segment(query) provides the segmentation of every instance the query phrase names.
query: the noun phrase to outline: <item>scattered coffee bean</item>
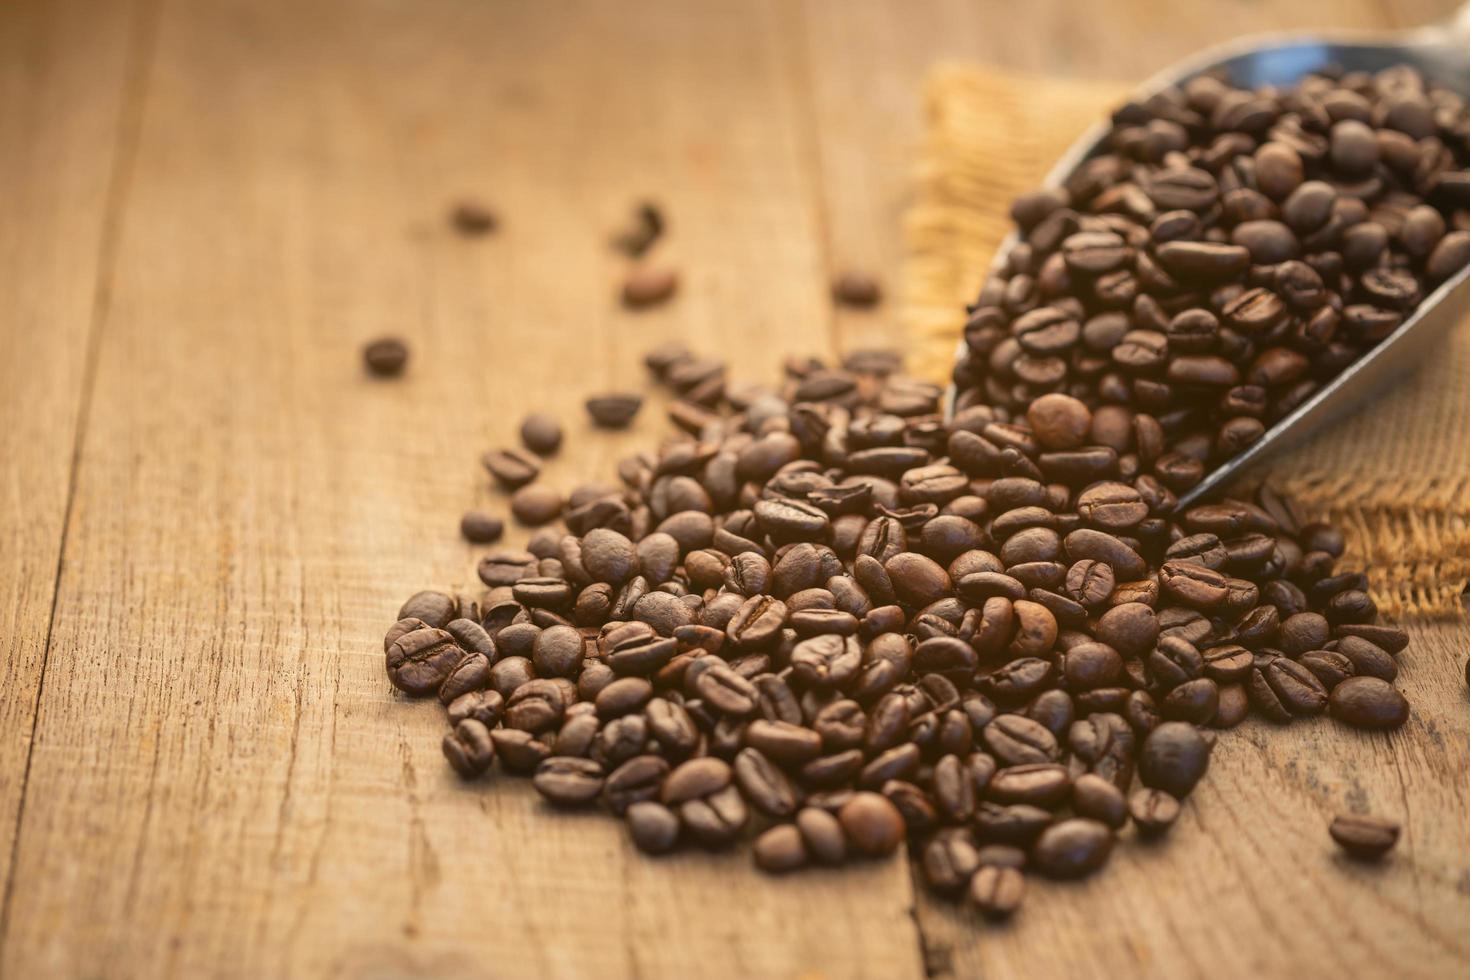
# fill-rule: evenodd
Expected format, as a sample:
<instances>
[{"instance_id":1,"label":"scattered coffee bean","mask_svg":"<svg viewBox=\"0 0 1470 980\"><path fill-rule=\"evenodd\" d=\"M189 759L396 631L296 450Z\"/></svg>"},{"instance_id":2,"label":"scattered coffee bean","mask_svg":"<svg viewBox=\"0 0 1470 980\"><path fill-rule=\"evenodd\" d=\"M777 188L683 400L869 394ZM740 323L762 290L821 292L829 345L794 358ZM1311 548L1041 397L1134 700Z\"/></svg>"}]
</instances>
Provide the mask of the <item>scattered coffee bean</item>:
<instances>
[{"instance_id":1,"label":"scattered coffee bean","mask_svg":"<svg viewBox=\"0 0 1470 980\"><path fill-rule=\"evenodd\" d=\"M840 305L856 307L872 307L879 303L882 297L881 287L873 277L859 272L845 272L834 278L832 289L833 298Z\"/></svg>"},{"instance_id":2,"label":"scattered coffee bean","mask_svg":"<svg viewBox=\"0 0 1470 980\"><path fill-rule=\"evenodd\" d=\"M500 539L504 530L504 520L481 510L470 510L461 517L460 527L461 533L466 540L475 543L491 543Z\"/></svg>"},{"instance_id":3,"label":"scattered coffee bean","mask_svg":"<svg viewBox=\"0 0 1470 980\"><path fill-rule=\"evenodd\" d=\"M564 499L558 491L543 484L531 484L516 490L511 499L510 505L513 516L521 523L530 526L540 526L548 523L560 515L564 504Z\"/></svg>"},{"instance_id":4,"label":"scattered coffee bean","mask_svg":"<svg viewBox=\"0 0 1470 980\"><path fill-rule=\"evenodd\" d=\"M643 398L635 394L615 393L587 398L586 408L594 423L603 428L618 429L627 428L642 406Z\"/></svg>"},{"instance_id":5,"label":"scattered coffee bean","mask_svg":"<svg viewBox=\"0 0 1470 980\"><path fill-rule=\"evenodd\" d=\"M502 487L508 490L515 490L535 480L540 471L540 464L535 458L524 452L514 449L491 450L483 455L482 462L485 467Z\"/></svg>"},{"instance_id":6,"label":"scattered coffee bean","mask_svg":"<svg viewBox=\"0 0 1470 980\"><path fill-rule=\"evenodd\" d=\"M864 854L879 856L892 852L903 839L906 830L902 816L890 801L877 793L859 791L839 809L837 816L848 841L856 850Z\"/></svg>"},{"instance_id":7,"label":"scattered coffee bean","mask_svg":"<svg viewBox=\"0 0 1470 980\"><path fill-rule=\"evenodd\" d=\"M1181 808L1178 799L1164 791L1145 787L1134 792L1128 799L1128 812L1142 836L1158 836L1167 831L1177 819Z\"/></svg>"},{"instance_id":8,"label":"scattered coffee bean","mask_svg":"<svg viewBox=\"0 0 1470 980\"><path fill-rule=\"evenodd\" d=\"M664 302L676 293L679 283L679 276L676 270L662 266L640 266L629 273L624 281L621 294L623 305L635 309L651 307Z\"/></svg>"},{"instance_id":9,"label":"scattered coffee bean","mask_svg":"<svg viewBox=\"0 0 1470 980\"><path fill-rule=\"evenodd\" d=\"M615 235L612 242L614 248L625 253L634 258L639 258L648 251L664 232L665 220L662 212L656 203L646 201L639 204L634 213L633 220L629 227Z\"/></svg>"},{"instance_id":10,"label":"scattered coffee bean","mask_svg":"<svg viewBox=\"0 0 1470 980\"><path fill-rule=\"evenodd\" d=\"M1089 819L1075 818L1060 821L1043 831L1032 850L1032 855L1038 869L1047 876L1058 878L1076 878L1091 874L1106 862L1113 846L1114 834L1105 824Z\"/></svg>"},{"instance_id":11,"label":"scattered coffee bean","mask_svg":"<svg viewBox=\"0 0 1470 980\"><path fill-rule=\"evenodd\" d=\"M671 810L659 803L651 800L642 800L628 805L625 815L635 845L642 851L652 854L663 854L672 850L678 839L680 828L679 818Z\"/></svg>"},{"instance_id":12,"label":"scattered coffee bean","mask_svg":"<svg viewBox=\"0 0 1470 980\"><path fill-rule=\"evenodd\" d=\"M561 425L553 416L538 412L527 415L523 420L520 427L520 437L523 444L527 449L541 456L553 455L560 447L563 436Z\"/></svg>"},{"instance_id":13,"label":"scattered coffee bean","mask_svg":"<svg viewBox=\"0 0 1470 980\"><path fill-rule=\"evenodd\" d=\"M494 231L498 223L496 215L483 205L472 201L461 201L453 207L450 216L451 223L456 231L467 237L478 237Z\"/></svg>"},{"instance_id":14,"label":"scattered coffee bean","mask_svg":"<svg viewBox=\"0 0 1470 980\"><path fill-rule=\"evenodd\" d=\"M1342 681L1331 691L1330 706L1334 716L1355 727L1374 729L1392 729L1400 727L1408 719L1409 709L1406 699L1388 682L1376 677L1356 676Z\"/></svg>"},{"instance_id":15,"label":"scattered coffee bean","mask_svg":"<svg viewBox=\"0 0 1470 980\"><path fill-rule=\"evenodd\" d=\"M1004 918L1013 914L1021 906L1025 893L1025 880L1020 868L993 864L984 864L974 873L969 886L969 898L978 910L988 917Z\"/></svg>"},{"instance_id":16,"label":"scattered coffee bean","mask_svg":"<svg viewBox=\"0 0 1470 980\"><path fill-rule=\"evenodd\" d=\"M1330 835L1347 854L1361 860L1378 860L1394 847L1400 835L1400 826L1395 822L1379 817L1364 815L1342 814L1333 818L1329 828Z\"/></svg>"},{"instance_id":17,"label":"scattered coffee bean","mask_svg":"<svg viewBox=\"0 0 1470 980\"><path fill-rule=\"evenodd\" d=\"M756 864L764 870L778 873L793 870L807 863L808 857L801 833L795 824L787 823L774 826L758 837L753 844L753 854Z\"/></svg>"},{"instance_id":18,"label":"scattered coffee bean","mask_svg":"<svg viewBox=\"0 0 1470 980\"><path fill-rule=\"evenodd\" d=\"M402 340L390 337L372 341L363 348L363 358L368 371L377 377L394 377L401 374L409 359L409 349Z\"/></svg>"}]
</instances>

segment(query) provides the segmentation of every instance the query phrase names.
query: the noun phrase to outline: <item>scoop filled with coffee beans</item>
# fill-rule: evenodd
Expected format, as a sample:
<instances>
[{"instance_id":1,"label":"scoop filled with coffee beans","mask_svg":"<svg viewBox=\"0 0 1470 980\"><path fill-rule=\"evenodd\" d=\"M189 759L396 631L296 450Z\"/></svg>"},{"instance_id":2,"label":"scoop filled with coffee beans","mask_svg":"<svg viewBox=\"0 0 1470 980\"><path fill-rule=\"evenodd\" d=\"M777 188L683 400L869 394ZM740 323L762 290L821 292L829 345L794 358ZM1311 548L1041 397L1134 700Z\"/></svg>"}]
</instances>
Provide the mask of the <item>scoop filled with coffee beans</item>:
<instances>
[{"instance_id":1,"label":"scoop filled with coffee beans","mask_svg":"<svg viewBox=\"0 0 1470 980\"><path fill-rule=\"evenodd\" d=\"M1041 394L1065 391L1101 408L1098 441L1125 455L1124 468L1152 475L1187 500L1231 479L1244 464L1345 412L1363 409L1374 387L1431 355L1443 332L1470 315L1470 130L1461 93L1429 83L1411 67L1400 65L1382 70L1312 74L1290 88L1235 89L1217 74L1205 73L1119 108L1104 135L1084 139L1053 173L1048 187L1017 199L1011 211L1018 228L971 308L953 377L958 409L981 403L1022 412ZM1257 65L1248 54L1235 59L1268 76L1270 66L1310 56L1309 45L1287 45ZM1148 415L1149 438L1122 439L1122 408ZM1382 61L1383 49L1345 45L1342 52L1364 62ZM1470 79L1470 46L1456 49L1462 75Z\"/></svg>"},{"instance_id":2,"label":"scoop filled with coffee beans","mask_svg":"<svg viewBox=\"0 0 1470 980\"><path fill-rule=\"evenodd\" d=\"M384 641L389 681L407 695L439 698L448 715L443 754L465 780L521 774L555 807L603 807L646 853L752 844L753 861L773 873L881 856L906 843L925 882L998 918L1017 910L1029 875L1071 879L1099 871L1119 842L1165 835L1208 767L1217 735L1254 715L1284 727L1322 715L1378 732L1403 726L1411 709L1394 685L1407 634L1381 622L1361 571L1341 568L1342 532L1307 520L1266 486L1184 506L1178 496L1393 327L1423 294L1470 260L1470 119L1462 103L1404 71L1311 76L1294 89L1243 91L1210 77L1117 113L1109 153L1084 166L1073 185L1022 197L1013 210L1024 237L974 305L952 413L938 385L901 376L896 354L857 351L837 366L793 358L771 385L728 384L724 364L674 345L650 352L646 365L669 391L670 438L618 465L618 485L588 484L555 501L565 531L542 528L523 549L496 546L478 561L479 592L422 591L405 602ZM1393 822L1358 813L1334 820L1330 834L1353 858L1377 859L1398 839ZM485 463L509 491L536 486L540 468L519 450L495 450Z\"/></svg>"}]
</instances>

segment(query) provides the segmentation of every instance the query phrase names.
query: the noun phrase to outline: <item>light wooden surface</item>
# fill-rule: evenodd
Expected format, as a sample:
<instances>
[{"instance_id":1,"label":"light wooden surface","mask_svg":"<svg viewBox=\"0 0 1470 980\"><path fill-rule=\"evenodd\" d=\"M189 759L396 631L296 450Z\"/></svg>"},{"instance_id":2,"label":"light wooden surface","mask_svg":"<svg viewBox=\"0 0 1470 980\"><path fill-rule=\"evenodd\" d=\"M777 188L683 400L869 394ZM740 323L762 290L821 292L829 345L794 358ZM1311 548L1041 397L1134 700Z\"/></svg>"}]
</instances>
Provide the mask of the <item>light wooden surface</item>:
<instances>
[{"instance_id":1,"label":"light wooden surface","mask_svg":"<svg viewBox=\"0 0 1470 980\"><path fill-rule=\"evenodd\" d=\"M784 351L822 352L891 337L888 313L832 315L825 293L830 270L858 264L894 281L921 76L934 59L951 56L1084 77L1135 78L1226 32L1317 23L1380 25L1436 13L1369 2L1210 3L1186 19L1133 3L479 3L462 0L93 4L14 0L0 8L0 406L0 659L0 866L5 876L0 965L4 976L781 976L1346 974L1462 975L1470 964L1470 701L1458 673L1470 642L1465 626L1418 627L1401 682L1419 710L1409 727L1385 739L1318 723L1280 732L1251 727L1222 739L1213 770L1165 847L1124 847L1105 874L1080 886L1039 886L1016 924L998 929L917 893L904 860L770 881L738 855L641 859L608 818L548 814L520 781L461 786L440 758L441 709L396 698L382 676L380 637L402 598L417 588L470 582L474 555L454 533L459 512L475 502L501 507L474 464L531 407L555 411L570 423L567 448L546 477L569 487L661 431L654 410L617 440L586 432L577 403L589 389L644 383L636 353L671 336L728 348L737 374L763 379ZM665 310L629 316L610 300L621 266L605 235L642 195L658 196L674 221L665 254L686 272L680 297ZM1383 869L1344 866L1322 832L1327 813L1361 805L1405 819L1405 841ZM415 360L400 383L373 383L359 372L360 342L388 331L409 337ZM469 243L447 232L443 210L463 192L488 200L503 216L499 235Z\"/></svg>"}]
</instances>

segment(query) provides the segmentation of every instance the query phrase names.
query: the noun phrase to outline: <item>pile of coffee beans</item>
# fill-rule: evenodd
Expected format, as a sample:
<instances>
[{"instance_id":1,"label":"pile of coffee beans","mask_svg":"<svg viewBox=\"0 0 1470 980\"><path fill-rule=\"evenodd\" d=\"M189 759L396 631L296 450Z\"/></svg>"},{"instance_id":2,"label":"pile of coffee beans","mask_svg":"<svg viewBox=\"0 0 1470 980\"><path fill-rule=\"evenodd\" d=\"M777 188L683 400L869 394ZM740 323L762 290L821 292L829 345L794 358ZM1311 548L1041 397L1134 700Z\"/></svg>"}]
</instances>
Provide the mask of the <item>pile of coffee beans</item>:
<instances>
[{"instance_id":1,"label":"pile of coffee beans","mask_svg":"<svg viewBox=\"0 0 1470 980\"><path fill-rule=\"evenodd\" d=\"M1362 574L1336 568L1345 543L1337 529L1304 521L1271 492L1180 509L1170 483L1125 467L1117 448L1093 437L1096 406L1062 391L1034 399L1025 411L968 403L946 420L938 386L899 376L896 355L862 351L838 367L792 359L774 386L729 384L724 364L673 345L648 354L647 366L673 393L666 412L674 430L657 449L622 461L617 484L586 484L557 502L564 529L539 530L524 549L496 547L479 559L480 593L420 592L405 603L384 642L389 680L406 695L438 697L448 712L444 755L466 780L498 770L531 776L535 790L556 807L600 806L625 822L636 847L658 854L682 845L719 848L752 838L756 864L775 873L888 853L906 841L927 884L999 917L1018 908L1028 873L1068 879L1099 870L1128 826L1138 838L1165 834L1208 767L1216 734L1255 713L1279 725L1330 713L1349 725L1382 730L1404 723L1409 706L1393 685L1406 634L1379 623ZM535 486L536 459L518 450L497 450L484 462L507 489ZM1369 829L1339 830L1363 850L1377 846Z\"/></svg>"},{"instance_id":2,"label":"pile of coffee beans","mask_svg":"<svg viewBox=\"0 0 1470 980\"><path fill-rule=\"evenodd\" d=\"M1091 414L1064 417L1034 436L1050 451L1107 453L1122 480L1148 475L1175 492L1187 491L1398 327L1430 291L1470 262L1470 117L1461 96L1429 84L1412 68L1398 67L1378 73L1314 74L1295 88L1243 90L1209 74L1115 112L1106 151L1080 166L1064 186L1025 194L1011 209L1020 240L985 283L965 326L965 353L954 370L959 410L984 404L1021 414L1052 392L1080 398ZM1006 447L1005 439L979 432L995 452Z\"/></svg>"}]
</instances>

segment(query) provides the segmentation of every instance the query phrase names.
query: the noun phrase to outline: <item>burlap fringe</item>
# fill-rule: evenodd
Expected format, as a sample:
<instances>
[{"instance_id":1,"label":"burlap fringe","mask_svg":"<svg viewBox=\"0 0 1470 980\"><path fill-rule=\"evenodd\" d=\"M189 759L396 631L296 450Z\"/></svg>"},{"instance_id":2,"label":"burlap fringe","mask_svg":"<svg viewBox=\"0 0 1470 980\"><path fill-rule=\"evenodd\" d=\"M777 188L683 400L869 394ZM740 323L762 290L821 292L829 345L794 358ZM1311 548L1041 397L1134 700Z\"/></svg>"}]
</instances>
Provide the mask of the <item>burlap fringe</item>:
<instances>
[{"instance_id":1,"label":"burlap fringe","mask_svg":"<svg viewBox=\"0 0 1470 980\"><path fill-rule=\"evenodd\" d=\"M926 135L917 169L915 198L903 222L907 256L904 264L901 321L915 352L912 369L937 380L946 380L963 325L965 303L977 294L996 248L1010 230L1007 209L1011 198L1035 186L1066 146L1124 95L1123 88L1017 77L967 66L943 65L932 71L925 88ZM1342 567L1367 568L1372 596L1389 617L1458 618L1467 615L1463 597L1470 584L1470 479L1437 475L1367 477L1362 473L1302 473L1289 470L1267 478L1313 518L1343 525L1350 544Z\"/></svg>"}]
</instances>

